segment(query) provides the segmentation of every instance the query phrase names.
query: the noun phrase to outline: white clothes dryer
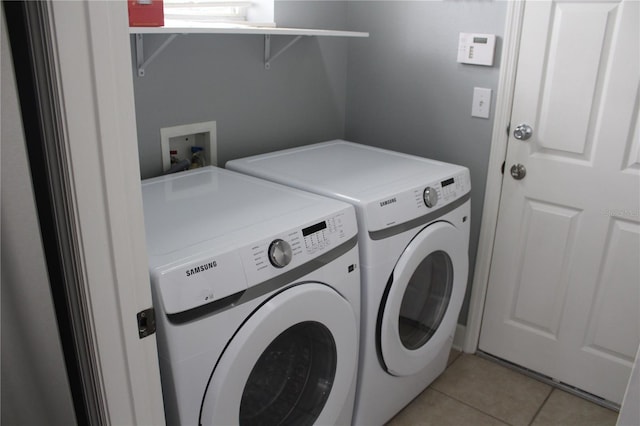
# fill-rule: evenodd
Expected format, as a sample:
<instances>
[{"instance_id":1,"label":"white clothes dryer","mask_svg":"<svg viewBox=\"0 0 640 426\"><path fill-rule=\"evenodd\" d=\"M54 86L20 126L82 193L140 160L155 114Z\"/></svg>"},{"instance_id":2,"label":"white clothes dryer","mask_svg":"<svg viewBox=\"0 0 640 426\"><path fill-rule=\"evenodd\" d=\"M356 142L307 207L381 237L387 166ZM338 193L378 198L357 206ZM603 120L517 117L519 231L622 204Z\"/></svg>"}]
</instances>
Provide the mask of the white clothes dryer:
<instances>
[{"instance_id":1,"label":"white clothes dryer","mask_svg":"<svg viewBox=\"0 0 640 426\"><path fill-rule=\"evenodd\" d=\"M445 369L466 287L468 272L468 252L470 221L470 180L468 168L367 146L336 140L227 162L227 168L350 202L355 206L358 220L362 283L361 342L354 425L380 425L390 419L432 382Z\"/></svg>"},{"instance_id":2,"label":"white clothes dryer","mask_svg":"<svg viewBox=\"0 0 640 426\"><path fill-rule=\"evenodd\" d=\"M360 296L356 217L352 205L244 175L212 167L142 181L142 189L152 293L156 315L158 349L167 425L258 425L269 424L308 425L351 424L355 392L358 351Z\"/></svg>"}]
</instances>

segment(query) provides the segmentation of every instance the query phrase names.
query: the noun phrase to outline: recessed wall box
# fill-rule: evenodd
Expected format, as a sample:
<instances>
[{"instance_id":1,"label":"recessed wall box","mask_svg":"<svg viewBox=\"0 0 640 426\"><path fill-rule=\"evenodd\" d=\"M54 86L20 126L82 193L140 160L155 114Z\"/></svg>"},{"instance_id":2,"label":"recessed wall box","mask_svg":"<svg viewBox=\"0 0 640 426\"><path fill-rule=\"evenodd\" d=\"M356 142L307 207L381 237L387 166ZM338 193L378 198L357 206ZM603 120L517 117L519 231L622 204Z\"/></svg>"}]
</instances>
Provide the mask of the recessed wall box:
<instances>
[{"instance_id":1,"label":"recessed wall box","mask_svg":"<svg viewBox=\"0 0 640 426\"><path fill-rule=\"evenodd\" d=\"M493 34L460 33L459 37L459 41L457 62L462 63L487 66L493 66L496 36Z\"/></svg>"},{"instance_id":2,"label":"recessed wall box","mask_svg":"<svg viewBox=\"0 0 640 426\"><path fill-rule=\"evenodd\" d=\"M194 148L198 151L198 159L197 166L208 165L217 166L217 152L216 121L195 123L170 127L160 129L163 170L165 172L169 170L172 165L172 161L178 162L186 159L190 160L193 158Z\"/></svg>"}]
</instances>

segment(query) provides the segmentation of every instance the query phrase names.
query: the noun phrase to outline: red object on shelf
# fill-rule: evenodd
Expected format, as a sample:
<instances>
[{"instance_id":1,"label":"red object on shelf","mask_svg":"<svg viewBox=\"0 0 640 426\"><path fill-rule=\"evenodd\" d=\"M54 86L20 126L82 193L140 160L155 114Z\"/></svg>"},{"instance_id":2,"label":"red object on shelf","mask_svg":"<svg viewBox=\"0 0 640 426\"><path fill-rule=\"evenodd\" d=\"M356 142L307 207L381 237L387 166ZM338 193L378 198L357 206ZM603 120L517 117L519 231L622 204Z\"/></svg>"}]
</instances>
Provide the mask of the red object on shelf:
<instances>
[{"instance_id":1,"label":"red object on shelf","mask_svg":"<svg viewBox=\"0 0 640 426\"><path fill-rule=\"evenodd\" d=\"M164 19L163 0L128 0L129 27L155 27L164 26Z\"/></svg>"}]
</instances>

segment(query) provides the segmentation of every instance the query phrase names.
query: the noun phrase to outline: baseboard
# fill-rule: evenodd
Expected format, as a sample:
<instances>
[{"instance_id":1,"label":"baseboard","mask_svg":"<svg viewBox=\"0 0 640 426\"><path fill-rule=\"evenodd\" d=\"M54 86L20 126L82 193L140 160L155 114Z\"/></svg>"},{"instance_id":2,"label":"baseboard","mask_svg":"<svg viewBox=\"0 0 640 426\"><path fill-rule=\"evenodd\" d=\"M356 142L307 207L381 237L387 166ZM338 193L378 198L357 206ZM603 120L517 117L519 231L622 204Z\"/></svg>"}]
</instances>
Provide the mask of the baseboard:
<instances>
[{"instance_id":1,"label":"baseboard","mask_svg":"<svg viewBox=\"0 0 640 426\"><path fill-rule=\"evenodd\" d=\"M457 324L453 342L452 344L452 348L457 350L459 351L463 351L463 349L462 349L464 345L466 334L466 326L461 324Z\"/></svg>"}]
</instances>

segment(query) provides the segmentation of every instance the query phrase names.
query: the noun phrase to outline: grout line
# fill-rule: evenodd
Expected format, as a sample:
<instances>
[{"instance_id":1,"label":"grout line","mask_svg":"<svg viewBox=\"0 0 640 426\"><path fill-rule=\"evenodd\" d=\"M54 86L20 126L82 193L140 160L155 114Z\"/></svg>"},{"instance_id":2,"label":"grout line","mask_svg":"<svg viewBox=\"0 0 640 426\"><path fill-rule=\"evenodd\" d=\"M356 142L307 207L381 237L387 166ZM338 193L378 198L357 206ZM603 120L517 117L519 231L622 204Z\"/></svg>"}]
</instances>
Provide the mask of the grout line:
<instances>
[{"instance_id":1,"label":"grout line","mask_svg":"<svg viewBox=\"0 0 640 426\"><path fill-rule=\"evenodd\" d=\"M460 351L460 352L451 363L446 366L445 370L448 369L456 363L464 354L464 353Z\"/></svg>"},{"instance_id":2,"label":"grout line","mask_svg":"<svg viewBox=\"0 0 640 426\"><path fill-rule=\"evenodd\" d=\"M501 422L502 423L509 426L515 426L503 419L499 418L476 407L451 395L450 395L445 392L429 387L433 391L445 396L453 400L474 410Z\"/></svg>"},{"instance_id":3,"label":"grout line","mask_svg":"<svg viewBox=\"0 0 640 426\"><path fill-rule=\"evenodd\" d=\"M528 425L531 426L549 399L551 395L555 390L557 388L552 387L549 393L544 400L540 405Z\"/></svg>"}]
</instances>

